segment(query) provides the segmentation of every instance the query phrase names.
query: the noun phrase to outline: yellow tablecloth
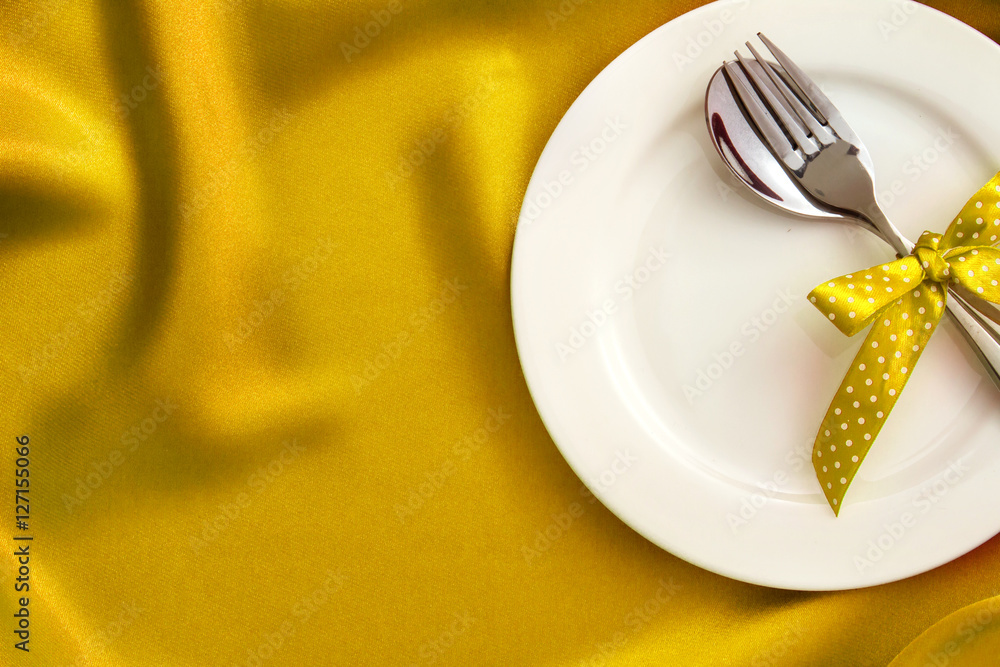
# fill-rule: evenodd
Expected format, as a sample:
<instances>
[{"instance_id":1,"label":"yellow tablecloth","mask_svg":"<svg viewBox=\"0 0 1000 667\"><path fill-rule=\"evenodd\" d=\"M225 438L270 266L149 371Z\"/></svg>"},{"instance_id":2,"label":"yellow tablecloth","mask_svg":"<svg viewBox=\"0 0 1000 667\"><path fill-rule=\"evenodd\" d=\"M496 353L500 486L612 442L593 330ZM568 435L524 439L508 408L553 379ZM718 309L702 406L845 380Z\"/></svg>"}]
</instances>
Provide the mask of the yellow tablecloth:
<instances>
[{"instance_id":1,"label":"yellow tablecloth","mask_svg":"<svg viewBox=\"0 0 1000 667\"><path fill-rule=\"evenodd\" d=\"M902 666L999 664L1000 543L997 539L937 570L890 586L833 594L794 593L746 585L698 569L648 543L587 495L547 435L526 390L513 343L508 286L511 245L521 199L539 153L565 110L596 74L640 36L702 3L694 0L620 3L601 0L243 0L92 2L7 0L0 11L0 286L3 467L2 665L210 665L887 665ZM930 2L994 37L1000 37L1000 7L986 0ZM30 470L30 504L22 530L15 522L15 470ZM24 619L30 653L14 648ZM18 436L30 439L20 461Z\"/></svg>"}]
</instances>

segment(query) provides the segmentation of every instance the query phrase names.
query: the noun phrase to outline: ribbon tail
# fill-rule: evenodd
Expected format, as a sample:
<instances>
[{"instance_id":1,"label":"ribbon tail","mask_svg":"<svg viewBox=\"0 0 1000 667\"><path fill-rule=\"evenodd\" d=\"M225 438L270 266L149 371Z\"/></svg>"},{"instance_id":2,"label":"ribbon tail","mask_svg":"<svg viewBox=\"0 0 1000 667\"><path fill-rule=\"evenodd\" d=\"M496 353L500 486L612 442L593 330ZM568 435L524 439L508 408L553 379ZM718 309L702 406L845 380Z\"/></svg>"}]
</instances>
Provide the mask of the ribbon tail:
<instances>
[{"instance_id":1,"label":"ribbon tail","mask_svg":"<svg viewBox=\"0 0 1000 667\"><path fill-rule=\"evenodd\" d=\"M864 459L907 382L914 367L943 314L947 296L944 285L927 281L885 310L874 323L835 396L820 427L813 448L813 464L824 493L834 513L838 516L845 496Z\"/></svg>"}]
</instances>

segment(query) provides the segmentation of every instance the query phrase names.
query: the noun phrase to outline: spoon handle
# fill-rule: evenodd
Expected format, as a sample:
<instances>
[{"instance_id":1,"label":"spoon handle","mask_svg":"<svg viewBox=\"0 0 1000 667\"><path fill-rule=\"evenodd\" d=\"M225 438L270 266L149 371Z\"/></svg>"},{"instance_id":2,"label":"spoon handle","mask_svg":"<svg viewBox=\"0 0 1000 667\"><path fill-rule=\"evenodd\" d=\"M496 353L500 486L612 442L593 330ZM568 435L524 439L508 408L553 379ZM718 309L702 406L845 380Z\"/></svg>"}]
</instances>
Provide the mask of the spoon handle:
<instances>
[{"instance_id":1,"label":"spoon handle","mask_svg":"<svg viewBox=\"0 0 1000 667\"><path fill-rule=\"evenodd\" d=\"M949 296L946 307L948 312L959 325L962 332L983 364L994 383L1000 388L1000 341L1000 330L994 322L981 316L966 300L953 289L949 287Z\"/></svg>"},{"instance_id":2,"label":"spoon handle","mask_svg":"<svg viewBox=\"0 0 1000 667\"><path fill-rule=\"evenodd\" d=\"M1000 389L1000 325L977 311L956 289L949 285L948 289L947 310L982 363L992 381ZM877 204L868 210L868 219L880 237L886 240L901 257L912 253L914 245L899 232Z\"/></svg>"}]
</instances>

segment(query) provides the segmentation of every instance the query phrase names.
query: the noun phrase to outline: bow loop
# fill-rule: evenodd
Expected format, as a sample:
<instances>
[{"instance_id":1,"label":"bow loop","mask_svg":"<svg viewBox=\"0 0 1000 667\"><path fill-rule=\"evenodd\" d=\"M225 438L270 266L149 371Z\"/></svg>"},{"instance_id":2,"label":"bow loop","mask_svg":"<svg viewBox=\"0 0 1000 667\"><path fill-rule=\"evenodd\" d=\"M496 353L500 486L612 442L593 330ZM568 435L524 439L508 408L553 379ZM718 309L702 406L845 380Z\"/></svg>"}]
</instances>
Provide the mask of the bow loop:
<instances>
[{"instance_id":1,"label":"bow loop","mask_svg":"<svg viewBox=\"0 0 1000 667\"><path fill-rule=\"evenodd\" d=\"M969 202L960 214L952 223L941 239L941 248L954 248L962 246L988 246L997 244L1000 240L1000 206L985 204L983 200L991 199L995 200L1000 193L996 192L994 187L986 187L974 199Z\"/></svg>"},{"instance_id":2,"label":"bow loop","mask_svg":"<svg viewBox=\"0 0 1000 667\"><path fill-rule=\"evenodd\" d=\"M809 295L810 300L843 333L852 336L863 330L888 308L918 286L925 277L919 262L910 256L854 274L849 274L832 280L815 288Z\"/></svg>"},{"instance_id":3,"label":"bow loop","mask_svg":"<svg viewBox=\"0 0 1000 667\"><path fill-rule=\"evenodd\" d=\"M1000 301L1000 249L989 247L963 247L948 251L945 255L951 267L951 279L969 291L989 301L996 302Z\"/></svg>"},{"instance_id":4,"label":"bow loop","mask_svg":"<svg viewBox=\"0 0 1000 667\"><path fill-rule=\"evenodd\" d=\"M923 232L911 255L886 264L829 281L810 292L810 300L842 332L851 336L872 325L828 410L814 444L812 465L833 512L839 515L845 494L910 376L912 370L946 309L948 283L956 283L986 300L1000 304L1000 214L1000 172L971 199L944 233Z\"/></svg>"}]
</instances>

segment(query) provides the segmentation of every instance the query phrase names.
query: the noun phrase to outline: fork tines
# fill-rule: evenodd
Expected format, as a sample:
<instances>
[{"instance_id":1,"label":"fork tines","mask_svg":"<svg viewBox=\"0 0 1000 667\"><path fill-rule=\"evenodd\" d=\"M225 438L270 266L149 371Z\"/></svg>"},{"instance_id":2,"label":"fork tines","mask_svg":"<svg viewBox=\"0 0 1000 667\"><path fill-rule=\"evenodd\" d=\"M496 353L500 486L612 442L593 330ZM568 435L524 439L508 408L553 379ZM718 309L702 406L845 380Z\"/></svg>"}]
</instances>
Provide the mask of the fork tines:
<instances>
[{"instance_id":1,"label":"fork tines","mask_svg":"<svg viewBox=\"0 0 1000 667\"><path fill-rule=\"evenodd\" d=\"M750 42L745 43L753 57L748 59L736 51L737 60L724 63L724 70L733 89L765 139L777 156L793 171L798 170L824 147L832 144L838 138L856 145L860 142L830 100L810 77L762 33L757 34L777 63L768 62Z\"/></svg>"}]
</instances>

